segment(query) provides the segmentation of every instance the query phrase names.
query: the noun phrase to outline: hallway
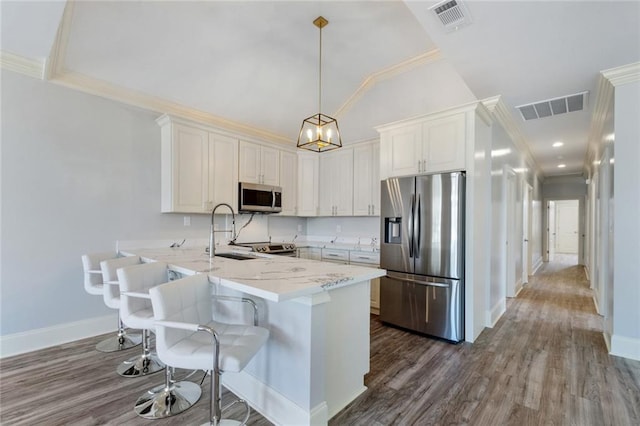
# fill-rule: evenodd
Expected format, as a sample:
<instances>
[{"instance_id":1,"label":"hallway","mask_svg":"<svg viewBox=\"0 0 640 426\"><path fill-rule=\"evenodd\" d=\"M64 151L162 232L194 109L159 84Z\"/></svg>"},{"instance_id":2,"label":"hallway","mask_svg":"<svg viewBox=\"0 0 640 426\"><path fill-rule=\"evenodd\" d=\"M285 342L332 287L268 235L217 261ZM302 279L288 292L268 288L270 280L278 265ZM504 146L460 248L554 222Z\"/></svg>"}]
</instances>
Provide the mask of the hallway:
<instances>
[{"instance_id":1,"label":"hallway","mask_svg":"<svg viewBox=\"0 0 640 426\"><path fill-rule=\"evenodd\" d=\"M367 378L368 391L332 420L331 425L401 424L406 425L447 424L500 425L640 425L640 362L609 356L602 335L602 318L596 313L586 277L575 256L559 255L556 262L546 263L515 298L508 300L507 311L493 329L486 329L474 344L452 345L383 326L376 320L372 320L371 371Z\"/></svg>"}]
</instances>

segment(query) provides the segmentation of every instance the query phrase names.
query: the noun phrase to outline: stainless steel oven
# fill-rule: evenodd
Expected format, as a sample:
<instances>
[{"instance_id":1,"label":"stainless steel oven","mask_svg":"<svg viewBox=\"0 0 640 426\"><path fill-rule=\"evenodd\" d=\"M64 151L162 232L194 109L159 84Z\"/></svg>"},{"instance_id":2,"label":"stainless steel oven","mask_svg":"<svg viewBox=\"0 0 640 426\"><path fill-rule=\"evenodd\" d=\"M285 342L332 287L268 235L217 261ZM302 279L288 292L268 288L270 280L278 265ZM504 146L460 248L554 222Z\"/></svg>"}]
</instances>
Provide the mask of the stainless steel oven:
<instances>
[{"instance_id":1,"label":"stainless steel oven","mask_svg":"<svg viewBox=\"0 0 640 426\"><path fill-rule=\"evenodd\" d=\"M259 242L248 242L246 243L236 243L236 245L251 248L253 252L269 254L282 256L295 257L297 256L297 246L293 243L281 243Z\"/></svg>"}]
</instances>

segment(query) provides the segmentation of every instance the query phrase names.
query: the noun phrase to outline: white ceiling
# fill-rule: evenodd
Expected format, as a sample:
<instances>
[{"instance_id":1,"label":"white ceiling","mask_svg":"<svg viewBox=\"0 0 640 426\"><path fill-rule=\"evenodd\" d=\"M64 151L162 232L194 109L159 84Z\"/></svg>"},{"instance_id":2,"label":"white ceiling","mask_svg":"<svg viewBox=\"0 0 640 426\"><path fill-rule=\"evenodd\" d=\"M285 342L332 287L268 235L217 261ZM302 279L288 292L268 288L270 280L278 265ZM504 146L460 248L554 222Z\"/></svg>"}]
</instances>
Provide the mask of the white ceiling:
<instances>
[{"instance_id":1,"label":"white ceiling","mask_svg":"<svg viewBox=\"0 0 640 426\"><path fill-rule=\"evenodd\" d=\"M640 61L640 1L539 2L535 1L466 2L473 24L447 34L427 8L435 2L406 2L398 1L294 1L214 1L201 2L75 1L58 51L59 68L66 72L115 88L117 92L147 96L267 133L294 144L302 119L317 112L318 30L311 22L320 14L331 22L323 31L323 113L337 115L345 144L377 137L373 126L501 94L508 107L588 90L591 94L587 110L524 123L513 108L534 157L545 175L581 173L585 157L588 131L599 71ZM1 1L1 51L40 61L50 57L65 5L64 1L26 2ZM566 144L558 150L549 146L559 139ZM559 155L568 167L558 170Z\"/></svg>"}]
</instances>

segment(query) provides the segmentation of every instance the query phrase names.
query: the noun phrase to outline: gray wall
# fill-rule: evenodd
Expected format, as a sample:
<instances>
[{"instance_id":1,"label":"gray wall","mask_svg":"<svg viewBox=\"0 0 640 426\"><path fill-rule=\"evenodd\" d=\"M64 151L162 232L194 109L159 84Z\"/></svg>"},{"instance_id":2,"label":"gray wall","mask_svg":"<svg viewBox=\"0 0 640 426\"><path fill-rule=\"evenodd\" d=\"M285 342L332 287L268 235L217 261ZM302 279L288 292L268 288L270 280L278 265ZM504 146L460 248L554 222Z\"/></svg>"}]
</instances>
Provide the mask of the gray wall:
<instances>
[{"instance_id":1,"label":"gray wall","mask_svg":"<svg viewBox=\"0 0 640 426\"><path fill-rule=\"evenodd\" d=\"M515 234L519 237L523 231L522 211L523 205L523 185L528 183L533 189L532 195L531 236L529 246L534 266L541 256L540 212L541 200L541 185L532 165L528 163L526 154L520 151L500 124L495 123L492 127L491 192L492 219L491 224L492 235L491 242L491 273L488 309L493 310L506 299L505 286L505 270L507 260L505 250L506 233L505 226L506 207L504 203L505 196L504 175L505 167L509 168L515 172L517 177L516 187ZM514 253L516 265L516 282L522 275L522 271L525 266L522 257L522 247Z\"/></svg>"},{"instance_id":2,"label":"gray wall","mask_svg":"<svg viewBox=\"0 0 640 426\"><path fill-rule=\"evenodd\" d=\"M181 215L160 214L160 131L155 122L155 114L3 70L1 74L2 92L1 222L0 281L0 336L110 314L100 297L90 296L83 290L82 253L115 249L115 240L187 237L208 238L207 216L193 216L191 228L184 228Z\"/></svg>"}]
</instances>

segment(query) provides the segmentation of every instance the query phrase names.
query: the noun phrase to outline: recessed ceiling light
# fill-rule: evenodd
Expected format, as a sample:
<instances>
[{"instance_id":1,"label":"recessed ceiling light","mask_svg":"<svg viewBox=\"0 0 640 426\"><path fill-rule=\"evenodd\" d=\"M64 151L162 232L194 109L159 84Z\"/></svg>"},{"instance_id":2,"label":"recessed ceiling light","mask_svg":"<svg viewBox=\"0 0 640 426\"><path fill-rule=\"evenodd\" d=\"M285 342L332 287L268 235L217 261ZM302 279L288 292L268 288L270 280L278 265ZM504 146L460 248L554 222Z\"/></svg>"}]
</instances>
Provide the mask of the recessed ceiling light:
<instances>
[{"instance_id":1,"label":"recessed ceiling light","mask_svg":"<svg viewBox=\"0 0 640 426\"><path fill-rule=\"evenodd\" d=\"M557 148L563 146L564 144L563 142L557 141L552 144L552 147Z\"/></svg>"},{"instance_id":2,"label":"recessed ceiling light","mask_svg":"<svg viewBox=\"0 0 640 426\"><path fill-rule=\"evenodd\" d=\"M567 166L564 164L560 164L556 167L560 168L564 168Z\"/></svg>"},{"instance_id":3,"label":"recessed ceiling light","mask_svg":"<svg viewBox=\"0 0 640 426\"><path fill-rule=\"evenodd\" d=\"M500 149L492 150L491 153L491 157L498 157L507 155L511 153L511 149L509 148L503 148L505 149Z\"/></svg>"}]
</instances>

